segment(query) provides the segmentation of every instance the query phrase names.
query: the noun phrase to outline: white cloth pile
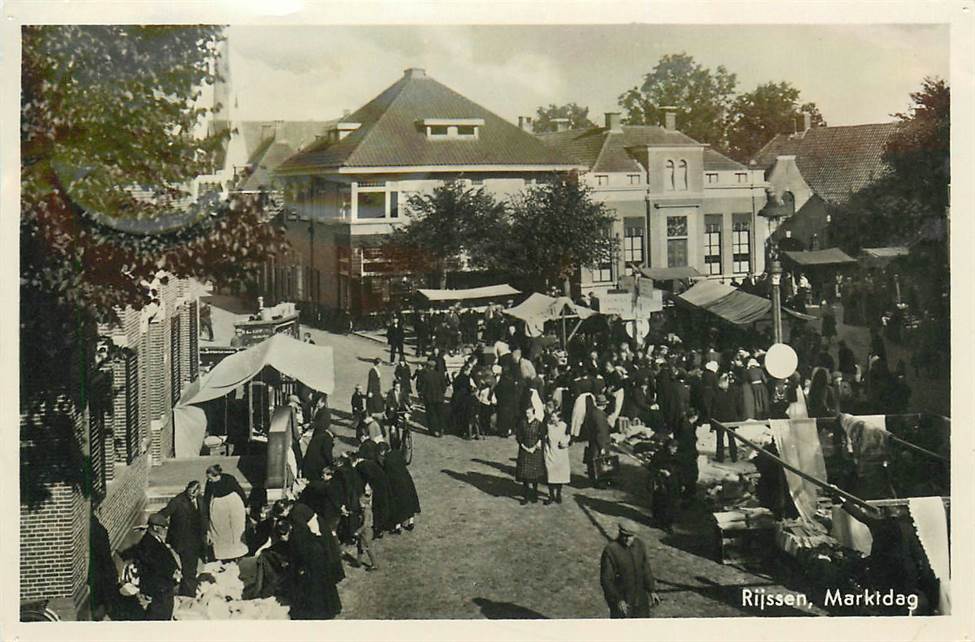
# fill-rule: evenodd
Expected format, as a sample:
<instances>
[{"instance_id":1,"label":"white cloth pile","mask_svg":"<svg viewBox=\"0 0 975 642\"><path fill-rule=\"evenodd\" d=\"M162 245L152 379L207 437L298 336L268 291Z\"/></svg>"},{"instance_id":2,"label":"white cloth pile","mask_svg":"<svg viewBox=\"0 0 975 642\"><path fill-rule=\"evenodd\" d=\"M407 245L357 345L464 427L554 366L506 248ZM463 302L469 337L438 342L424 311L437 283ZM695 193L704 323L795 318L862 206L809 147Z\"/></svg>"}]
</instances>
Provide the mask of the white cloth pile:
<instances>
[{"instance_id":1,"label":"white cloth pile","mask_svg":"<svg viewBox=\"0 0 975 642\"><path fill-rule=\"evenodd\" d=\"M274 597L249 600L242 600L244 585L240 578L239 569L236 563L211 562L204 565L201 572L211 575L215 580L201 582L194 598L181 596L177 597L173 616L175 620L222 620L237 619L256 620L260 619L273 620L289 619L290 608L282 604Z\"/></svg>"}]
</instances>

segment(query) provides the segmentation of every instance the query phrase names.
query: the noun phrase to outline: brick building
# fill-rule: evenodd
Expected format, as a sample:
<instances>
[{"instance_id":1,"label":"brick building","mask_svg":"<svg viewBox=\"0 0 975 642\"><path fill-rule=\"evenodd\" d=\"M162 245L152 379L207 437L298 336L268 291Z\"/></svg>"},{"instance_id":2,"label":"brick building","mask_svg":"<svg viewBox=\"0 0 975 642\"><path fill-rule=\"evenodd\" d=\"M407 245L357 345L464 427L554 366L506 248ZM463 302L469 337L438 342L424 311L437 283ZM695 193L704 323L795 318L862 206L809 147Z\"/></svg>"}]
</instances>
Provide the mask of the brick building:
<instances>
[{"instance_id":1,"label":"brick building","mask_svg":"<svg viewBox=\"0 0 975 642\"><path fill-rule=\"evenodd\" d=\"M899 126L897 122L846 126L813 127L807 113L803 131L795 134L779 134L763 147L752 160L751 166L763 170L769 185L771 207L765 213L770 219L780 221L771 237L777 241L787 238L793 239L798 249L819 249L831 246L827 234L829 219L828 204L845 202L850 195L884 174L888 169L882 158L885 146Z\"/></svg>"},{"instance_id":2,"label":"brick building","mask_svg":"<svg viewBox=\"0 0 975 642\"><path fill-rule=\"evenodd\" d=\"M104 526L114 551L143 517L150 467L173 455L172 408L182 391L198 377L198 311L200 287L187 280L163 279L155 284L159 302L141 310L127 309L119 312L119 324L99 328L119 349L103 361L93 381L109 388L108 402L93 399L80 409L65 399L58 408L42 409L36 416L21 416L21 459L28 463L22 470L20 526L20 573L21 603L41 599L65 620L86 616L88 609L89 541L92 515ZM45 489L43 501L25 502L24 483Z\"/></svg>"},{"instance_id":3,"label":"brick building","mask_svg":"<svg viewBox=\"0 0 975 642\"><path fill-rule=\"evenodd\" d=\"M430 191L448 181L462 178L500 198L519 192L528 182L582 167L522 129L444 86L420 69L407 69L401 79L356 111L339 120L322 139L282 163L275 174L286 183L287 204L295 212L286 223L293 254L269 266L263 284L271 301L292 300L359 314L379 309L396 299L405 275L392 268L378 246L395 225L408 221L407 200L411 194Z\"/></svg>"}]
</instances>

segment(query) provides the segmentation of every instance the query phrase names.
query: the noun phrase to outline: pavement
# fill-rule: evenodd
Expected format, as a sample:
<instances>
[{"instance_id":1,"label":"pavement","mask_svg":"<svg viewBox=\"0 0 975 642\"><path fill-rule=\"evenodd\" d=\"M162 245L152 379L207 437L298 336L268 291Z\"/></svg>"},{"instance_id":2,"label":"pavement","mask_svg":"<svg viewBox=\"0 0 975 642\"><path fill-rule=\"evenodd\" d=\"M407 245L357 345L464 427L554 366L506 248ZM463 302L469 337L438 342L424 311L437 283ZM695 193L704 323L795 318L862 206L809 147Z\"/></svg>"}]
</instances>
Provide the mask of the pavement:
<instances>
[{"instance_id":1,"label":"pavement","mask_svg":"<svg viewBox=\"0 0 975 642\"><path fill-rule=\"evenodd\" d=\"M670 534L650 526L647 470L624 457L619 487L593 489L586 480L582 457L583 443L571 446L572 484L563 490L564 504L519 504L521 488L513 479L517 446L513 438L490 437L476 442L449 435L439 439L418 430L411 469L422 506L415 531L386 536L371 543L380 568L372 573L349 566L339 589L343 604L341 619L485 618L490 619L550 618L602 618L608 615L599 582L599 560L603 547L616 533L616 521L623 516L640 525L638 536L647 544L662 602L652 613L654 617L730 617L748 615L821 615L818 609L781 607L761 612L742 605L742 588L763 588L771 592L804 590L790 579L770 576L764 569L720 564L714 560L713 522L701 504L684 511ZM356 383L365 384L372 359L380 357L384 388L392 382L393 370L384 341L305 328L317 344L333 347L337 382L331 398L338 453L355 445L350 419L352 393ZM213 310L215 344L227 344L238 311L220 308L215 300ZM702 431L702 453L713 452L713 437ZM412 367L418 360L408 355Z\"/></svg>"}]
</instances>

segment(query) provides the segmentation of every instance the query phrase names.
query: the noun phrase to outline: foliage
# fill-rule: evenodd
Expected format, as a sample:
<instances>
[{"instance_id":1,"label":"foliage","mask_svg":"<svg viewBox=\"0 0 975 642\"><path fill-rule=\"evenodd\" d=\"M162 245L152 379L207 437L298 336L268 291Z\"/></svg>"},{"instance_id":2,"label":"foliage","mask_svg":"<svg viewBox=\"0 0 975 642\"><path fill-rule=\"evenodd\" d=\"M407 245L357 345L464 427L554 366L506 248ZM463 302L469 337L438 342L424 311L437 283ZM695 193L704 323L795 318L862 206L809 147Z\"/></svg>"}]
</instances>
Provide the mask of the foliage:
<instances>
[{"instance_id":1,"label":"foliage","mask_svg":"<svg viewBox=\"0 0 975 642\"><path fill-rule=\"evenodd\" d=\"M679 109L678 129L697 141L710 144L718 149L724 149L726 141L726 125L732 104L737 83L736 75L720 65L713 71L696 62L692 56L681 53L664 55L653 69L644 76L642 84L623 93L619 98L619 103L625 114L624 122L631 125L661 125L664 121L664 107L671 106Z\"/></svg>"},{"instance_id":2,"label":"foliage","mask_svg":"<svg viewBox=\"0 0 975 642\"><path fill-rule=\"evenodd\" d=\"M510 201L506 233L491 238L486 247L496 269L518 277L535 280L548 287L572 277L576 270L583 267L593 267L610 257L616 242L608 236L614 217L603 204L592 199L592 190L574 172L567 175L554 175L550 181L530 186Z\"/></svg>"},{"instance_id":3,"label":"foliage","mask_svg":"<svg viewBox=\"0 0 975 642\"><path fill-rule=\"evenodd\" d=\"M533 132L538 133L554 132L557 128L553 120L559 118L565 118L569 120L568 126L571 130L592 128L596 125L588 117L589 111L588 107L581 107L574 102L559 106L551 104L546 108L537 107L536 116L532 124Z\"/></svg>"},{"instance_id":4,"label":"foliage","mask_svg":"<svg viewBox=\"0 0 975 642\"><path fill-rule=\"evenodd\" d=\"M195 176L211 172L212 158L229 133L200 136L196 131L211 110L196 106L201 87L218 80L212 71L222 28L216 27L152 26L27 26L22 31L20 294L21 409L25 414L63 406L65 394L80 408L90 400L87 382L94 365L97 323L115 321L116 310L129 305L138 308L149 302L151 294L146 286L162 270L177 277L195 277L221 285L240 283L273 252L283 249L283 234L266 222L267 214L251 202L223 201L214 195L192 204L188 187Z\"/></svg>"},{"instance_id":5,"label":"foliage","mask_svg":"<svg viewBox=\"0 0 975 642\"><path fill-rule=\"evenodd\" d=\"M814 103L799 104L800 91L787 82L769 82L756 87L753 91L739 95L732 103L727 130L728 150L731 157L745 164L770 140L776 135L782 133L792 133L801 128L801 123L797 123L801 113L810 113L813 126L822 126L823 117Z\"/></svg>"},{"instance_id":6,"label":"foliage","mask_svg":"<svg viewBox=\"0 0 975 642\"><path fill-rule=\"evenodd\" d=\"M440 185L428 194L420 193L411 195L407 202L410 222L394 230L384 245L384 252L396 263L417 272L434 273L439 277L440 287L445 287L446 272L461 269L466 261L469 267L481 267L486 261L484 239L497 236L504 214L504 207L481 187L468 187L465 181L455 180Z\"/></svg>"},{"instance_id":7,"label":"foliage","mask_svg":"<svg viewBox=\"0 0 975 642\"><path fill-rule=\"evenodd\" d=\"M887 143L883 157L890 171L855 193L844 203L831 205L830 237L848 253L855 254L862 248L906 244L911 245L911 253L904 265L915 278L925 282L921 288L928 296L924 308L947 325L950 281L947 237L948 221L947 212L950 178L950 89L942 79L924 78L920 91L911 94L913 105L909 112L894 115L900 120L900 127Z\"/></svg>"}]
</instances>

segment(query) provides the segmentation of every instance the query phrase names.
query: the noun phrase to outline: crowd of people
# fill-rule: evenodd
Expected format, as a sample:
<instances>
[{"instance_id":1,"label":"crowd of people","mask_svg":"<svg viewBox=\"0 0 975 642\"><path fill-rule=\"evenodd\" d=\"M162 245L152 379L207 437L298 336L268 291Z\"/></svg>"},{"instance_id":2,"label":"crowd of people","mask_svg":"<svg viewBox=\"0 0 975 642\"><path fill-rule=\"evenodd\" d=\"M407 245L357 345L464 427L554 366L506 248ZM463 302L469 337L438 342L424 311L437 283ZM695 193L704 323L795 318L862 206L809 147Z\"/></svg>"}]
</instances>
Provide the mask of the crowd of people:
<instances>
[{"instance_id":1,"label":"crowd of people","mask_svg":"<svg viewBox=\"0 0 975 642\"><path fill-rule=\"evenodd\" d=\"M284 498L268 503L266 491L256 486L248 496L237 479L216 464L206 468L206 485L194 479L162 509L149 517L147 531L137 544L120 555L128 562L126 575L134 589L129 597L140 605L126 610L132 619L172 619L175 596L195 597L206 578L196 573L206 561L232 562L239 565L245 599L276 597L289 606L291 619L331 619L343 609L336 586L346 577L346 566L376 571L380 562L370 543L389 534L397 535L413 530L420 506L417 490L401 451L390 446L379 431L364 434L357 448L337 452L326 394L314 394L305 404L295 395L289 399L302 430L296 433L289 458L297 479Z\"/></svg>"}]
</instances>

